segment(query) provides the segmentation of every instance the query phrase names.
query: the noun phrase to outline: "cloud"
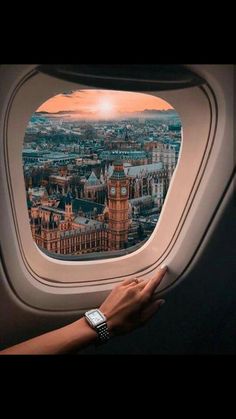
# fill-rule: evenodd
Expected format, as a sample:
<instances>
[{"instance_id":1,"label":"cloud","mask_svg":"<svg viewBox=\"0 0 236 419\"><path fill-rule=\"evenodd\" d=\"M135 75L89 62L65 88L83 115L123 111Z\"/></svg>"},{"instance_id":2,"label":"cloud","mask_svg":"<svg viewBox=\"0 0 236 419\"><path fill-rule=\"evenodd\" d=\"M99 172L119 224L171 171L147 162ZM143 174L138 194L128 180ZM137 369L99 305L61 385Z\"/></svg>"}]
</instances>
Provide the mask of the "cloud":
<instances>
[{"instance_id":1,"label":"cloud","mask_svg":"<svg viewBox=\"0 0 236 419\"><path fill-rule=\"evenodd\" d=\"M77 111L73 110L65 110L61 111L53 112L53 114L58 115L70 114L77 113Z\"/></svg>"},{"instance_id":2,"label":"cloud","mask_svg":"<svg viewBox=\"0 0 236 419\"><path fill-rule=\"evenodd\" d=\"M47 114L51 116L52 115L58 115L71 114L75 113L76 114L83 113L83 111L71 110L65 110L61 111L53 112L41 111L37 111L34 113L39 114Z\"/></svg>"},{"instance_id":3,"label":"cloud","mask_svg":"<svg viewBox=\"0 0 236 419\"><path fill-rule=\"evenodd\" d=\"M68 98L79 98L88 92L82 90L78 90L74 91L72 90L70 91L61 93L59 96L60 96Z\"/></svg>"},{"instance_id":4,"label":"cloud","mask_svg":"<svg viewBox=\"0 0 236 419\"><path fill-rule=\"evenodd\" d=\"M42 115L47 116L51 118L60 117L73 117L74 115L78 117L83 117L87 118L92 117L95 115L95 112L90 111L76 110L64 110L62 111L53 112L41 111L36 111L35 114L39 115L37 116Z\"/></svg>"},{"instance_id":5,"label":"cloud","mask_svg":"<svg viewBox=\"0 0 236 419\"><path fill-rule=\"evenodd\" d=\"M50 114L50 112L44 111L36 111L35 114Z\"/></svg>"},{"instance_id":6,"label":"cloud","mask_svg":"<svg viewBox=\"0 0 236 419\"><path fill-rule=\"evenodd\" d=\"M172 112L176 113L177 112L173 109L166 109L168 110L162 109L145 109L142 111L139 112L141 113L145 113L143 114L148 113L159 114L165 112L170 113L174 113Z\"/></svg>"},{"instance_id":7,"label":"cloud","mask_svg":"<svg viewBox=\"0 0 236 419\"><path fill-rule=\"evenodd\" d=\"M69 114L84 115L88 115L90 114L92 115L96 112L89 111L89 112L81 110L64 110L66 111L62 110L64 111L53 112L54 115L62 115Z\"/></svg>"},{"instance_id":8,"label":"cloud","mask_svg":"<svg viewBox=\"0 0 236 419\"><path fill-rule=\"evenodd\" d=\"M141 111L129 112L118 112L116 117L112 116L109 118L104 118L107 119L116 120L122 119L145 118L156 119L165 116L176 116L179 114L173 109L164 110L150 109L145 109ZM86 119L90 120L105 119L98 116L96 111L82 110L62 110L55 112L39 111L34 114L41 115L50 118L59 118L59 117L67 119Z\"/></svg>"},{"instance_id":9,"label":"cloud","mask_svg":"<svg viewBox=\"0 0 236 419\"><path fill-rule=\"evenodd\" d=\"M60 96L68 98L72 98L75 96L72 94L68 93L64 93L60 95Z\"/></svg>"}]
</instances>

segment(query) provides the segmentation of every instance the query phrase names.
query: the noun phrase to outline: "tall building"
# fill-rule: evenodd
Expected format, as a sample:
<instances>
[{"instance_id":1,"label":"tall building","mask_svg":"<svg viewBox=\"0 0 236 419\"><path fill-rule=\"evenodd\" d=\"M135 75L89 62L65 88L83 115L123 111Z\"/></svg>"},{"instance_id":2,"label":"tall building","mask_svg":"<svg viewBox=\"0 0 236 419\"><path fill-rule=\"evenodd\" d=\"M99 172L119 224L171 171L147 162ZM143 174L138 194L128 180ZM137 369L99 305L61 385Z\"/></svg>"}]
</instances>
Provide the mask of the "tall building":
<instances>
[{"instance_id":1,"label":"tall building","mask_svg":"<svg viewBox=\"0 0 236 419\"><path fill-rule=\"evenodd\" d=\"M129 217L129 205L128 201L129 195L129 180L126 176L124 170L123 165L120 161L114 162L114 167L113 172L111 176L108 181L108 208L109 214L108 237L108 246L109 250L119 250L125 248L128 241Z\"/></svg>"},{"instance_id":2,"label":"tall building","mask_svg":"<svg viewBox=\"0 0 236 419\"><path fill-rule=\"evenodd\" d=\"M164 168L164 164L162 162L145 165L133 166L125 166L124 169L125 174L129 181L129 199L134 199L143 197L151 195L157 205L159 211L160 211L164 201L169 185L172 174L172 169L168 170ZM108 177L112 175L113 167L114 166L110 166L108 172Z\"/></svg>"}]
</instances>

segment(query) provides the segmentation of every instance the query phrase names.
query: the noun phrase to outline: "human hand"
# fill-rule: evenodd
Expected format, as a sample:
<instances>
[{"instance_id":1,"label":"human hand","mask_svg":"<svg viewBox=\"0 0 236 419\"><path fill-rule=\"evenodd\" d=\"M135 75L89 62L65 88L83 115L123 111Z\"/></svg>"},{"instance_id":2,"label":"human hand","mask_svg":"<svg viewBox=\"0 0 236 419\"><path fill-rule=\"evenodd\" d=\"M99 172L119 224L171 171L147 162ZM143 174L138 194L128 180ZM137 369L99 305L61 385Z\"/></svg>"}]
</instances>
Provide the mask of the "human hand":
<instances>
[{"instance_id":1,"label":"human hand","mask_svg":"<svg viewBox=\"0 0 236 419\"><path fill-rule=\"evenodd\" d=\"M99 309L103 312L107 319L108 326L111 332L115 334L121 334L129 332L135 328L144 324L148 319L152 317L155 313L166 300L161 299L153 301L152 299L155 289L159 285L167 270L167 266L163 268L159 270L152 279L147 282L139 279L128 279L124 281L118 286L112 290L112 291L102 304Z\"/></svg>"}]
</instances>

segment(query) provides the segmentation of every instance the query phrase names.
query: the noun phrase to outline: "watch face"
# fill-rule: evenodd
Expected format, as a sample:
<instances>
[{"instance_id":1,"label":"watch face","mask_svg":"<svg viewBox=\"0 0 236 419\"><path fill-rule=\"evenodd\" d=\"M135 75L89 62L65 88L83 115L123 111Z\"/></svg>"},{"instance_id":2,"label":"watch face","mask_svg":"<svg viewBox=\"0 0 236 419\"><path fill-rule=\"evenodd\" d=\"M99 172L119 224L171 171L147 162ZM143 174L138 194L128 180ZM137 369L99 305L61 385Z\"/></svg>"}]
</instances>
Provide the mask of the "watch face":
<instances>
[{"instance_id":1,"label":"watch face","mask_svg":"<svg viewBox=\"0 0 236 419\"><path fill-rule=\"evenodd\" d=\"M115 187L111 187L110 189L110 193L111 195L115 195L116 189L115 191Z\"/></svg>"},{"instance_id":2,"label":"watch face","mask_svg":"<svg viewBox=\"0 0 236 419\"><path fill-rule=\"evenodd\" d=\"M121 189L121 193L122 195L126 195L127 191L127 188L126 187L122 187Z\"/></svg>"},{"instance_id":3,"label":"watch face","mask_svg":"<svg viewBox=\"0 0 236 419\"><path fill-rule=\"evenodd\" d=\"M91 311L86 313L86 316L87 318L93 326L96 326L102 323L106 320L105 318L99 310L91 310Z\"/></svg>"}]
</instances>

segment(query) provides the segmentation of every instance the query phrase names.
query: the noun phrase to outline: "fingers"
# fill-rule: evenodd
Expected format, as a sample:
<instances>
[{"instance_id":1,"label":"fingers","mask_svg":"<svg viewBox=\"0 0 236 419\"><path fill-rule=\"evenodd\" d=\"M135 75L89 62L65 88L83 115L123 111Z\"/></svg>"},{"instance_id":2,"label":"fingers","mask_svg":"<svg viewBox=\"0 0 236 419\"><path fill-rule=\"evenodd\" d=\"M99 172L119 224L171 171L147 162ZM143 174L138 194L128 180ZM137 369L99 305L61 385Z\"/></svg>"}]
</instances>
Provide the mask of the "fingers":
<instances>
[{"instance_id":1,"label":"fingers","mask_svg":"<svg viewBox=\"0 0 236 419\"><path fill-rule=\"evenodd\" d=\"M160 308L165 302L165 300L161 299L159 299L149 304L142 312L142 322L144 323L152 317Z\"/></svg>"},{"instance_id":2,"label":"fingers","mask_svg":"<svg viewBox=\"0 0 236 419\"><path fill-rule=\"evenodd\" d=\"M125 279L127 280L123 281L121 285L128 285L132 283L134 283L139 284L140 280L137 278L128 278L130 279Z\"/></svg>"},{"instance_id":3,"label":"fingers","mask_svg":"<svg viewBox=\"0 0 236 419\"><path fill-rule=\"evenodd\" d=\"M157 273L144 287L142 291L142 293L144 296L151 297L157 287L160 283L168 269L167 266L165 266L157 272Z\"/></svg>"},{"instance_id":4,"label":"fingers","mask_svg":"<svg viewBox=\"0 0 236 419\"><path fill-rule=\"evenodd\" d=\"M168 269L167 266L165 266L159 270L156 275L147 282L140 278L129 278L123 281L121 284L123 286L134 284L135 287L144 293L148 295L152 295L152 294L156 288L160 283L165 274Z\"/></svg>"}]
</instances>

